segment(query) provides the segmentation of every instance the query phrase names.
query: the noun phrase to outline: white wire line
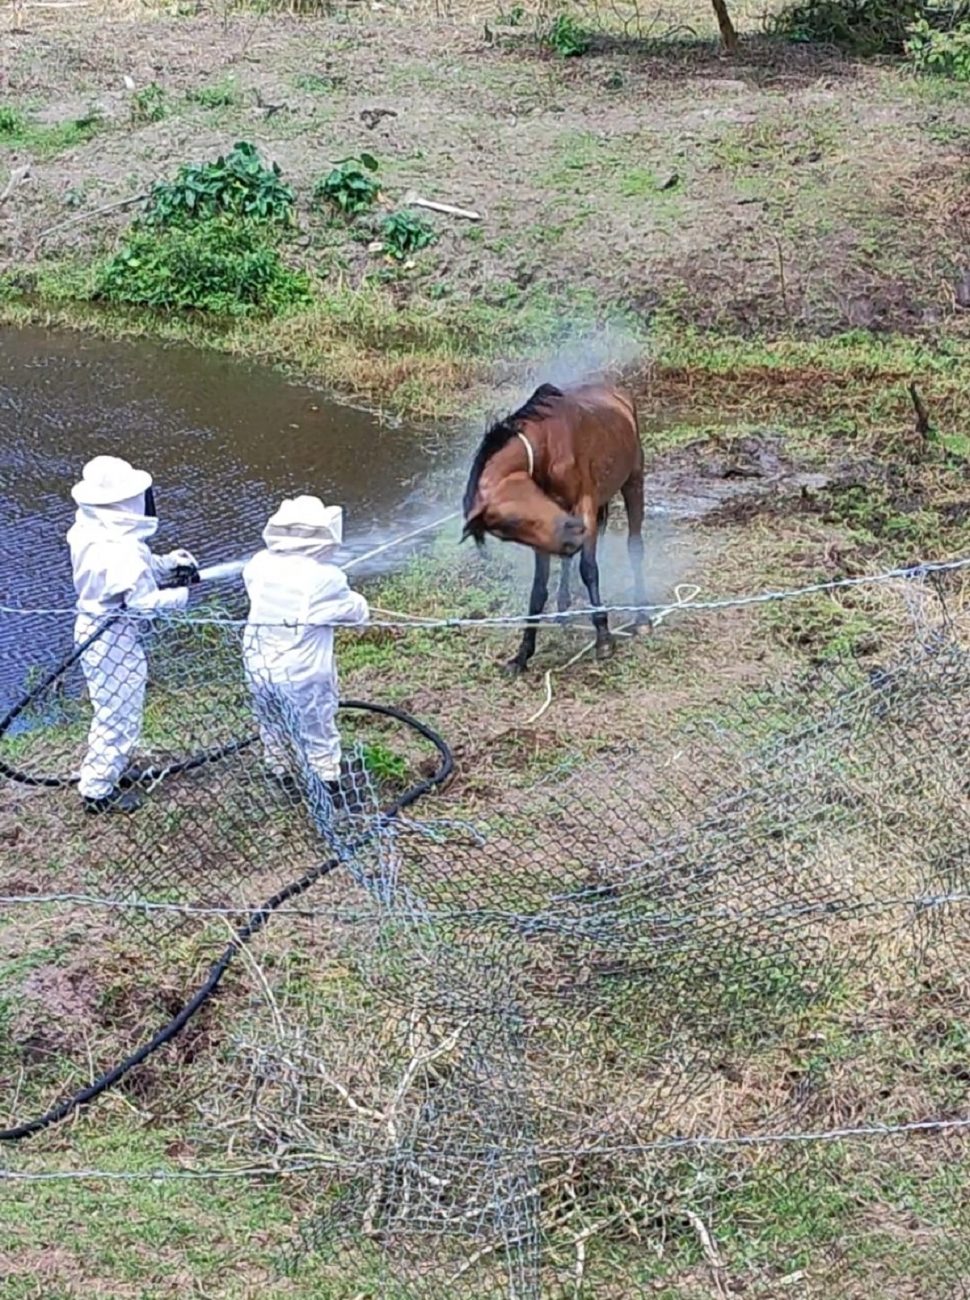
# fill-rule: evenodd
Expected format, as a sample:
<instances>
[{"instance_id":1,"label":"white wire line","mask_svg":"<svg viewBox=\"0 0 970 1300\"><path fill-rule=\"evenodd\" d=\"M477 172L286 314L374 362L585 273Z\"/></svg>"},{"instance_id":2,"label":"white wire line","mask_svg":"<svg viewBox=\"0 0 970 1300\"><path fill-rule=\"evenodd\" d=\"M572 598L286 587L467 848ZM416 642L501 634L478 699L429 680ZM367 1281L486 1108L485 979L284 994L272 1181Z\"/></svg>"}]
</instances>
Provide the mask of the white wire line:
<instances>
[{"instance_id":1,"label":"white wire line","mask_svg":"<svg viewBox=\"0 0 970 1300\"><path fill-rule=\"evenodd\" d=\"M759 911L739 912L732 908L716 908L707 912L678 914L650 914L650 920L657 923L674 922L680 926L721 920L734 922L782 916L793 921L817 914L830 918L842 915L872 914L904 909L922 913L948 906L970 904L970 892L956 892L869 900L849 899L843 901L821 900L817 903L786 906L783 902ZM249 904L213 906L71 892L0 895L0 906L60 905L140 912L159 912L192 917L244 917L258 909ZM455 907L431 908L427 913L430 920L445 921L477 919L485 923L524 925L557 921L555 913L548 908L533 912L518 912L496 907L474 906L466 908ZM373 923L373 912L355 908L329 907L281 907L273 913L278 916L292 915L308 919L325 917L343 923ZM636 886L636 879L631 882L616 880L617 887ZM562 920L566 926L576 921L570 913ZM569 900L582 904L584 896L578 895Z\"/></svg>"},{"instance_id":2,"label":"white wire line","mask_svg":"<svg viewBox=\"0 0 970 1300\"><path fill-rule=\"evenodd\" d=\"M970 556L944 561L922 562L912 566L891 569L875 574L836 579L795 587L702 600L645 605L623 604L582 607L566 611L537 614L431 618L414 615L405 619L371 620L360 629L374 628L399 630L469 628L503 628L523 626L530 624L585 620L595 613L644 615L657 623L673 613L706 612L771 603L841 590L878 585L896 581L918 581L935 575L959 571L970 567ZM162 621L176 625L219 626L242 628L248 624L245 619L206 615L142 614L132 611L125 616L155 623ZM29 608L0 603L0 615L76 617L76 609L59 607ZM308 623L307 627L337 625ZM279 626L274 624L250 624L259 627Z\"/></svg>"},{"instance_id":3,"label":"white wire line","mask_svg":"<svg viewBox=\"0 0 970 1300\"><path fill-rule=\"evenodd\" d=\"M687 1151L725 1151L786 1145L902 1137L918 1134L939 1135L970 1130L970 1116L952 1119L923 1119L890 1124L866 1124L823 1130L726 1136L703 1135L660 1139L650 1142L550 1148L538 1147L491 1147L464 1151L463 1156L467 1162L482 1161L490 1164L498 1153L505 1159L518 1157L535 1162L545 1159L580 1157L585 1159L621 1155L642 1155ZM75 1182L79 1181L158 1182L198 1181L292 1176L325 1168L332 1169L338 1162L334 1157L322 1156L316 1160L301 1159L290 1163L282 1161L270 1166L241 1166L237 1168L195 1169L113 1170L93 1168L62 1170L30 1170L0 1169L0 1183ZM389 1161L365 1160L354 1164L372 1167Z\"/></svg>"}]
</instances>

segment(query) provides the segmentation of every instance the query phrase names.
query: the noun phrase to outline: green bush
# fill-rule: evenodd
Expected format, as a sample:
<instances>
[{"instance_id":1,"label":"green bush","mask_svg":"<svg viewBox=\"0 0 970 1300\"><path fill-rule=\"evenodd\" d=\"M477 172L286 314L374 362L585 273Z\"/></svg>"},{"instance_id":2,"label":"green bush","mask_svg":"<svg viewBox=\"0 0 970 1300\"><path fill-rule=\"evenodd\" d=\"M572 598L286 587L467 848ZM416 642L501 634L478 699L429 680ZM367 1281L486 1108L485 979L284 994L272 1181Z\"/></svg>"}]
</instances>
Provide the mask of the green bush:
<instances>
[{"instance_id":1,"label":"green bush","mask_svg":"<svg viewBox=\"0 0 970 1300\"><path fill-rule=\"evenodd\" d=\"M959 81L970 81L970 21L961 22L951 30L942 31L932 28L926 19L919 19L909 27L909 38L906 43L906 52L917 73L947 76Z\"/></svg>"},{"instance_id":2,"label":"green bush","mask_svg":"<svg viewBox=\"0 0 970 1300\"><path fill-rule=\"evenodd\" d=\"M346 216L354 216L369 211L376 203L380 194L380 185L375 176L379 166L378 162L372 155L366 153L337 162L328 175L320 179L314 187L313 197L316 202L325 202L337 208Z\"/></svg>"},{"instance_id":3,"label":"green bush","mask_svg":"<svg viewBox=\"0 0 970 1300\"><path fill-rule=\"evenodd\" d=\"M230 76L219 82L211 85L197 88L188 92L186 97L189 101L207 109L214 109L224 107L230 107L236 103L238 98L238 91L235 80Z\"/></svg>"},{"instance_id":4,"label":"green bush","mask_svg":"<svg viewBox=\"0 0 970 1300\"><path fill-rule=\"evenodd\" d=\"M403 210L389 215L381 225L382 246L385 252L398 261L403 261L417 252L433 243L437 236L432 226L419 216Z\"/></svg>"},{"instance_id":5,"label":"green bush","mask_svg":"<svg viewBox=\"0 0 970 1300\"><path fill-rule=\"evenodd\" d=\"M131 120L137 124L158 122L166 116L168 111L168 102L166 93L163 87L155 82L153 82L134 93L131 104Z\"/></svg>"},{"instance_id":6,"label":"green bush","mask_svg":"<svg viewBox=\"0 0 970 1300\"><path fill-rule=\"evenodd\" d=\"M15 139L23 133L25 125L24 120L18 112L8 106L0 106L0 140L8 140Z\"/></svg>"},{"instance_id":7,"label":"green bush","mask_svg":"<svg viewBox=\"0 0 970 1300\"><path fill-rule=\"evenodd\" d=\"M936 32L952 28L970 15L970 4L965 0L796 0L767 20L768 31L796 42L832 44L849 49L860 55L899 54L904 51L913 24L923 21Z\"/></svg>"},{"instance_id":8,"label":"green bush","mask_svg":"<svg viewBox=\"0 0 970 1300\"><path fill-rule=\"evenodd\" d=\"M562 57L580 57L589 51L591 41L588 34L570 14L560 12L552 21L543 38L544 43Z\"/></svg>"},{"instance_id":9,"label":"green bush","mask_svg":"<svg viewBox=\"0 0 970 1300\"><path fill-rule=\"evenodd\" d=\"M144 219L150 224L163 227L189 224L224 216L234 216L268 225L291 226L294 222L294 193L281 179L281 171L276 163L266 167L254 145L239 141L228 154L211 163L182 165L174 181L156 183L149 196Z\"/></svg>"},{"instance_id":10,"label":"green bush","mask_svg":"<svg viewBox=\"0 0 970 1300\"><path fill-rule=\"evenodd\" d=\"M121 249L97 270L92 296L101 301L166 309L194 309L218 315L238 316L253 312L274 314L311 301L308 276L285 265L276 246L267 237L266 229L248 220L216 219L203 223L166 229L134 228Z\"/></svg>"}]
</instances>

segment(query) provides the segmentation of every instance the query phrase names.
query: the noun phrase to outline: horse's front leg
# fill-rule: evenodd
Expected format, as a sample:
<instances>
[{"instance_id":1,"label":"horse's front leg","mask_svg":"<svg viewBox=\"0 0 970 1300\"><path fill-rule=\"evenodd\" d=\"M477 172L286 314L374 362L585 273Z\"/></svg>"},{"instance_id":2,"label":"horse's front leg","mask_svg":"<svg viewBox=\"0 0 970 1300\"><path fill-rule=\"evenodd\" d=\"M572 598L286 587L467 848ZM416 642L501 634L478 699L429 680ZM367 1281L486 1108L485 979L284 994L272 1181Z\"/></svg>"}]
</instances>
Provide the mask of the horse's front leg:
<instances>
[{"instance_id":1,"label":"horse's front leg","mask_svg":"<svg viewBox=\"0 0 970 1300\"><path fill-rule=\"evenodd\" d=\"M567 612L571 605L571 590L570 583L572 563L572 556L561 558L560 576L557 599L557 609L560 614Z\"/></svg>"},{"instance_id":2,"label":"horse's front leg","mask_svg":"<svg viewBox=\"0 0 970 1300\"><path fill-rule=\"evenodd\" d=\"M550 556L537 550L534 554L535 559L534 578L530 596L529 615L531 620L543 612L548 596L548 583L550 568ZM508 664L507 669L511 675L516 676L524 672L535 651L538 622L533 621L526 626L518 651Z\"/></svg>"},{"instance_id":3,"label":"horse's front leg","mask_svg":"<svg viewBox=\"0 0 970 1300\"><path fill-rule=\"evenodd\" d=\"M608 626L608 614L597 607L602 605L599 582L599 574L596 556L597 534L595 529L589 532L582 549L580 564L580 573L589 595L590 602L596 611L592 616L596 637L595 655L599 659L605 659L613 653L614 642Z\"/></svg>"}]
</instances>

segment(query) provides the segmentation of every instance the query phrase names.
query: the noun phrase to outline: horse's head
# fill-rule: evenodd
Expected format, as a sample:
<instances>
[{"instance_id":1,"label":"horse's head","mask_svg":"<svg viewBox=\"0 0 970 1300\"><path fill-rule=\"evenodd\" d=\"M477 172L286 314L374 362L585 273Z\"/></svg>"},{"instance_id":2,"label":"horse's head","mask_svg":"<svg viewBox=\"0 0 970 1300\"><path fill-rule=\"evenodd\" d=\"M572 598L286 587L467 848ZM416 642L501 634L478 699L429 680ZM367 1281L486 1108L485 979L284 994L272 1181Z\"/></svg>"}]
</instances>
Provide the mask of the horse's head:
<instances>
[{"instance_id":1,"label":"horse's head","mask_svg":"<svg viewBox=\"0 0 970 1300\"><path fill-rule=\"evenodd\" d=\"M586 536L586 527L581 519L564 510L540 489L526 473L513 473L485 486L480 486L470 510L466 512L463 538L472 537L479 546L483 546L486 533L505 541L516 542L542 552L566 557L574 555L582 546Z\"/></svg>"}]
</instances>

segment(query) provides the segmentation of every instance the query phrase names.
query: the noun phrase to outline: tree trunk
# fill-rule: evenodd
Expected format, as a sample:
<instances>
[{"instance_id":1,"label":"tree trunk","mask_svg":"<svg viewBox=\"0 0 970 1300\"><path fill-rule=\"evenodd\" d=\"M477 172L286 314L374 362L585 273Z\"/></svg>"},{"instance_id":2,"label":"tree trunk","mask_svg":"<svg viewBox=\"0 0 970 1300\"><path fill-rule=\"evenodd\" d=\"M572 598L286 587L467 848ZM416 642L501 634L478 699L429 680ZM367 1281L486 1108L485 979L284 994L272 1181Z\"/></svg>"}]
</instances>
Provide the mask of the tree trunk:
<instances>
[{"instance_id":1,"label":"tree trunk","mask_svg":"<svg viewBox=\"0 0 970 1300\"><path fill-rule=\"evenodd\" d=\"M727 52L732 53L738 49L738 37L727 7L725 0L711 0L717 17L723 46Z\"/></svg>"}]
</instances>

